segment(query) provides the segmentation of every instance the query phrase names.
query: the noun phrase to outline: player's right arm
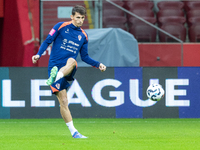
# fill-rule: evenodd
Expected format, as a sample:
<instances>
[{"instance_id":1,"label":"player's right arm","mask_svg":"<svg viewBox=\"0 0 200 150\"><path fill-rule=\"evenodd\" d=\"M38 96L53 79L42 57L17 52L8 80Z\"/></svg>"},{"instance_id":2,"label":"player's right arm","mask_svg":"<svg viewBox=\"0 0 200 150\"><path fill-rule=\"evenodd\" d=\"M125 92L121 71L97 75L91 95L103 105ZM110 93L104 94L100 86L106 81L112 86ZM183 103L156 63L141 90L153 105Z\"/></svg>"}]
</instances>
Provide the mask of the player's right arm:
<instances>
[{"instance_id":1,"label":"player's right arm","mask_svg":"<svg viewBox=\"0 0 200 150\"><path fill-rule=\"evenodd\" d=\"M38 62L37 61L41 56L50 44L54 41L57 36L59 32L58 31L59 27L64 23L62 22L57 23L53 28L52 28L47 37L41 45L37 54L32 57L32 62L34 63Z\"/></svg>"}]
</instances>

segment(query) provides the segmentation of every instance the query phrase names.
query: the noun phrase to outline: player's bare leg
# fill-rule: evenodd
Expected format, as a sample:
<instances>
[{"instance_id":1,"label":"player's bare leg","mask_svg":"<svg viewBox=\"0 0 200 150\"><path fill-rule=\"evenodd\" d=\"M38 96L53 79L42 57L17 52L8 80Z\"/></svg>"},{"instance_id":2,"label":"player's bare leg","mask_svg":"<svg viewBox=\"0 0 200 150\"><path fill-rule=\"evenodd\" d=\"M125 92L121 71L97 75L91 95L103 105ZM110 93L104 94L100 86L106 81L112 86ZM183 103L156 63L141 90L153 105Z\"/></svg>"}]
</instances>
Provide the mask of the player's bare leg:
<instances>
[{"instance_id":1,"label":"player's bare leg","mask_svg":"<svg viewBox=\"0 0 200 150\"><path fill-rule=\"evenodd\" d=\"M70 57L67 61L66 65L61 68L57 74L55 81L55 82L65 76L69 75L72 71L74 68L75 66L76 68L76 63L77 63L75 59L71 58Z\"/></svg>"},{"instance_id":2,"label":"player's bare leg","mask_svg":"<svg viewBox=\"0 0 200 150\"><path fill-rule=\"evenodd\" d=\"M60 111L61 115L69 129L74 139L75 138L88 138L84 136L79 133L75 128L73 124L71 113L68 107L68 104L67 93L65 89L57 93L56 94L56 95L60 104Z\"/></svg>"},{"instance_id":3,"label":"player's bare leg","mask_svg":"<svg viewBox=\"0 0 200 150\"><path fill-rule=\"evenodd\" d=\"M71 73L74 68L76 65L76 60L72 58L69 58L67 61L66 65L59 70L59 72L62 72L64 76L66 76Z\"/></svg>"},{"instance_id":4,"label":"player's bare leg","mask_svg":"<svg viewBox=\"0 0 200 150\"><path fill-rule=\"evenodd\" d=\"M56 93L56 95L60 104L60 111L61 115L65 122L66 123L70 122L71 120L72 122L72 118L71 113L68 107L68 103L67 94L66 90L62 90L62 91Z\"/></svg>"}]
</instances>

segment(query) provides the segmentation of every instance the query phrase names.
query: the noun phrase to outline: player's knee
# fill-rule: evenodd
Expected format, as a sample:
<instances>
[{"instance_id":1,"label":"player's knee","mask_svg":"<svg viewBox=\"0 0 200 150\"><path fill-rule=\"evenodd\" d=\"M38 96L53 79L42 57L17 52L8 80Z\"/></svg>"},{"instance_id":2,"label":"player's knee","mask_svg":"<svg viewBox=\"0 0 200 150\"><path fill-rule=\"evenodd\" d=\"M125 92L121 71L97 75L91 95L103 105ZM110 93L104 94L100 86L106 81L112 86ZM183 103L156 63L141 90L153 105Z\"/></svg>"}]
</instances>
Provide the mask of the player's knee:
<instances>
[{"instance_id":1,"label":"player's knee","mask_svg":"<svg viewBox=\"0 0 200 150\"><path fill-rule=\"evenodd\" d=\"M67 98L62 98L64 99L60 100L60 105L65 106L63 107L68 107L68 102Z\"/></svg>"},{"instance_id":2,"label":"player's knee","mask_svg":"<svg viewBox=\"0 0 200 150\"><path fill-rule=\"evenodd\" d=\"M67 61L67 63L72 65L75 66L76 66L76 60L73 58L69 58Z\"/></svg>"}]
</instances>

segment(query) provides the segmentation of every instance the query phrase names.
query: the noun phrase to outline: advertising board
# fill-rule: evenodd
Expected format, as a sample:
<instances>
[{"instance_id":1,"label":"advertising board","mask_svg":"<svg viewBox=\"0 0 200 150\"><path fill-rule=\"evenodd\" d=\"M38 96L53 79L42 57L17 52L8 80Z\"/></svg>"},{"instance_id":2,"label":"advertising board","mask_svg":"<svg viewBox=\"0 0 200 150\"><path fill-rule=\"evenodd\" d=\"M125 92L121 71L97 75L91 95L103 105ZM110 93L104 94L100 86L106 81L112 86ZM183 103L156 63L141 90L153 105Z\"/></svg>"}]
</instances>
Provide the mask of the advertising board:
<instances>
[{"instance_id":1,"label":"advertising board","mask_svg":"<svg viewBox=\"0 0 200 150\"><path fill-rule=\"evenodd\" d=\"M101 72L97 69L90 67L79 67L75 76L75 80L71 84L70 88L67 91L69 103L69 107L74 118L200 118L199 108L200 104L199 97L200 67L111 67L107 68L106 72ZM59 104L55 95L52 95L50 88L45 83L48 77L46 67L35 67L29 68L11 67L9 68L0 68L1 73L0 78L1 82L0 91L1 102L0 109L0 118L60 118ZM146 90L150 83L158 83L162 85L165 92L164 98L157 102L149 100L146 95Z\"/></svg>"}]
</instances>

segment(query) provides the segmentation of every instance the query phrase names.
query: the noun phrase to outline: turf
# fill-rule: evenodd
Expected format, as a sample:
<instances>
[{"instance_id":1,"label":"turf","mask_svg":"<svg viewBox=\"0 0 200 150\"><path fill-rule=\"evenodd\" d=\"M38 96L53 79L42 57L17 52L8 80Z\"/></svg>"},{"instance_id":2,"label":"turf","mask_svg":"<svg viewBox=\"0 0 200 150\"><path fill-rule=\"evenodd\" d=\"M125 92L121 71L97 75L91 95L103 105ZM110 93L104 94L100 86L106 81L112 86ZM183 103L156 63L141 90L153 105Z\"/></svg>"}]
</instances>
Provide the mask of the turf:
<instances>
[{"instance_id":1,"label":"turf","mask_svg":"<svg viewBox=\"0 0 200 150\"><path fill-rule=\"evenodd\" d=\"M61 119L0 119L0 150L48 150L67 149L72 150L76 149L85 150L151 150L195 150L200 149L200 119L74 119L74 125L83 135L88 136L88 139L73 139L70 134L63 120Z\"/></svg>"}]
</instances>

